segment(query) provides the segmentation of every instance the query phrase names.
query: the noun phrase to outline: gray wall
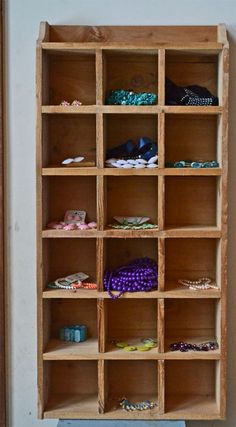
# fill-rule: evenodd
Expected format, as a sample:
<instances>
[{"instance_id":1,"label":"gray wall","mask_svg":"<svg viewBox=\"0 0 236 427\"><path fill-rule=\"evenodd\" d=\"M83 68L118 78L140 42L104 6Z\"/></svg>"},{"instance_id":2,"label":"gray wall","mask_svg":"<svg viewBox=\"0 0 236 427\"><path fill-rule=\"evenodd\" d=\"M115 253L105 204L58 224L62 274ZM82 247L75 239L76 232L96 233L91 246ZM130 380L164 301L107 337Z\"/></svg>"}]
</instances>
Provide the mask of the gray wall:
<instances>
[{"instance_id":1,"label":"gray wall","mask_svg":"<svg viewBox=\"0 0 236 427\"><path fill-rule=\"evenodd\" d=\"M38 34L39 22L45 20L54 24L109 25L205 25L223 22L227 24L231 44L230 125L230 155L229 159L230 167L229 197L230 203L229 248L229 311L228 316L229 326L228 401L228 417L226 422L189 422L187 427L208 427L213 426L236 427L236 369L234 355L236 344L235 334L236 316L234 300L236 300L236 287L233 279L236 273L236 265L234 258L236 251L235 229L236 223L236 200L235 193L236 171L236 129L234 125L236 109L236 0L122 0L116 1L98 0L8 0L6 26L8 50L7 61L8 72L7 79L8 93L7 154L8 232L8 305L9 309L8 324L9 354L8 375L9 395L8 400L10 417L9 427L23 427L56 426L57 421L37 421L36 410L37 389L36 382L36 300L35 271L35 100L35 42Z\"/></svg>"}]
</instances>

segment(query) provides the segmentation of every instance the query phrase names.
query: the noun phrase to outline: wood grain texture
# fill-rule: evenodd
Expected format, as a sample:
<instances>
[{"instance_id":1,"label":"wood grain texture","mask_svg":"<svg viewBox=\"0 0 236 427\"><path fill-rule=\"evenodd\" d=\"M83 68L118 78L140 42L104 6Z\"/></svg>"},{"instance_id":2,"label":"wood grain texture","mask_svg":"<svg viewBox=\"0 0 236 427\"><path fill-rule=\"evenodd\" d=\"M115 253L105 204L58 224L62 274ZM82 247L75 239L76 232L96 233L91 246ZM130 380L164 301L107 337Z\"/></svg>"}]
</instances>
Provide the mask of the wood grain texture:
<instances>
[{"instance_id":1,"label":"wood grain texture","mask_svg":"<svg viewBox=\"0 0 236 427\"><path fill-rule=\"evenodd\" d=\"M40 415L46 418L115 419L221 419L225 416L226 354L227 179L228 85L228 43L224 25L204 27L123 27L51 26L43 23L38 44L39 66L37 74L38 118L37 138L38 214L38 238L39 358ZM103 270L113 269L139 256L148 256L158 261L159 273L159 288L149 293L126 293L114 302L103 289ZM130 139L137 142L140 136L147 136L158 142L159 166L156 170L123 170L103 167L106 151ZM212 107L165 106L165 75L180 85L197 84L205 86L219 97L220 105ZM50 230L46 228L47 221L63 217L65 206L69 208L84 208L88 213L88 219L97 219L99 229L87 231ZM104 106L107 92L118 87L140 91L152 91L158 94L158 104L151 106ZM98 290L75 292L46 289L48 281L79 270L88 273L98 284ZM108 227L115 215L147 216L160 227L153 230L116 230ZM80 321L89 325L89 338L84 344L64 343L58 340L58 328L64 323ZM196 343L216 337L221 347L217 351L183 353L170 351L170 343L182 339ZM187 157L205 160L218 159L221 168L197 170L165 168L165 161L181 160ZM159 405L155 410L138 413L127 413L117 406L117 401L123 394L132 400L155 399ZM129 353L115 347L113 340L121 340L133 344L149 336L158 338L158 347L147 352L137 351ZM177 283L180 278L196 279L200 276L209 276L216 280L218 288L207 291L190 291ZM63 168L60 164L62 157L72 156L78 152L97 161L94 167ZM58 105L63 98L71 101L77 96L84 104L79 107L65 107Z\"/></svg>"}]
</instances>

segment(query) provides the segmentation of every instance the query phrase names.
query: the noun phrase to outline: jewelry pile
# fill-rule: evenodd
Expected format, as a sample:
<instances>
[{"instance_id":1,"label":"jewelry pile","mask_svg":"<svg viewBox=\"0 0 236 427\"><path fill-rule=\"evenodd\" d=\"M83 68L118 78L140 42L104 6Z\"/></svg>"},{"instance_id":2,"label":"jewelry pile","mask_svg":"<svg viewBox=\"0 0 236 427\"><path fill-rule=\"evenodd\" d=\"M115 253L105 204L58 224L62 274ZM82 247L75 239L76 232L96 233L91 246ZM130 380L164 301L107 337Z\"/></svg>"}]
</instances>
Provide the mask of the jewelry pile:
<instances>
[{"instance_id":1,"label":"jewelry pile","mask_svg":"<svg viewBox=\"0 0 236 427\"><path fill-rule=\"evenodd\" d=\"M157 342L155 339L151 338L146 338L148 339L141 339L141 346L140 344L136 345L130 345L125 342L113 341L112 340L112 344L116 344L114 345L119 348L129 352L138 350L139 351L148 351L152 349L153 348L157 347Z\"/></svg>"},{"instance_id":2,"label":"jewelry pile","mask_svg":"<svg viewBox=\"0 0 236 427\"><path fill-rule=\"evenodd\" d=\"M185 160L179 160L181 161L172 162L168 162L166 163L166 167L173 168L214 168L219 167L219 163L218 162L214 160L208 161L203 161L197 160L199 161Z\"/></svg>"},{"instance_id":3,"label":"jewelry pile","mask_svg":"<svg viewBox=\"0 0 236 427\"><path fill-rule=\"evenodd\" d=\"M150 218L146 217L114 217L114 219L118 222L114 224L110 224L109 227L116 229L122 229L126 230L128 229L132 230L147 229L151 229L158 228L158 225L149 223Z\"/></svg>"},{"instance_id":4,"label":"jewelry pile","mask_svg":"<svg viewBox=\"0 0 236 427\"><path fill-rule=\"evenodd\" d=\"M106 167L113 167L126 169L137 168L135 169L152 168L157 168L158 166L158 157L159 156L155 155L147 161L147 160L140 158L124 160L126 159L119 159L111 158L107 160L106 161Z\"/></svg>"},{"instance_id":5,"label":"jewelry pile","mask_svg":"<svg viewBox=\"0 0 236 427\"><path fill-rule=\"evenodd\" d=\"M84 282L84 280L88 279L90 277L88 275L82 272L79 272L56 280L53 282L48 283L47 287L53 289L60 289L71 290L75 291L79 289L97 289L97 284L93 283Z\"/></svg>"},{"instance_id":6,"label":"jewelry pile","mask_svg":"<svg viewBox=\"0 0 236 427\"><path fill-rule=\"evenodd\" d=\"M71 103L67 101L63 100L60 104L62 106L81 106L82 104L83 103L78 100L75 100Z\"/></svg>"},{"instance_id":7,"label":"jewelry pile","mask_svg":"<svg viewBox=\"0 0 236 427\"><path fill-rule=\"evenodd\" d=\"M86 230L93 229L97 228L97 224L94 220L86 224L85 221L86 216L86 212L85 211L73 210L69 210L65 212L64 221L53 221L47 224L47 228L53 229L70 231L75 230Z\"/></svg>"},{"instance_id":8,"label":"jewelry pile","mask_svg":"<svg viewBox=\"0 0 236 427\"><path fill-rule=\"evenodd\" d=\"M197 291L198 290L219 289L217 288L219 287L215 285L217 284L211 278L203 277L196 280L194 280L182 279L178 280L178 283L187 287L191 290Z\"/></svg>"},{"instance_id":9,"label":"jewelry pile","mask_svg":"<svg viewBox=\"0 0 236 427\"><path fill-rule=\"evenodd\" d=\"M71 326L66 326L60 329L60 335L59 333L60 340L70 342L82 342L86 341L87 337L87 327L84 325L69 325Z\"/></svg>"},{"instance_id":10,"label":"jewelry pile","mask_svg":"<svg viewBox=\"0 0 236 427\"><path fill-rule=\"evenodd\" d=\"M215 350L219 348L218 343L215 341L210 341L198 344L193 344L185 342L180 341L178 342L177 342L170 344L170 347L171 351L179 351L183 352L194 351L208 351Z\"/></svg>"},{"instance_id":11,"label":"jewelry pile","mask_svg":"<svg viewBox=\"0 0 236 427\"><path fill-rule=\"evenodd\" d=\"M158 273L157 272L157 263L153 260L149 258L145 257L136 259L128 264L120 267L112 271L106 271L104 277L104 287L107 292L112 299L116 299L120 297L124 292L147 292L157 288ZM113 295L112 291L119 291L118 295Z\"/></svg>"},{"instance_id":12,"label":"jewelry pile","mask_svg":"<svg viewBox=\"0 0 236 427\"><path fill-rule=\"evenodd\" d=\"M129 412L137 410L140 411L151 409L152 409L157 406L157 405L158 404L153 401L147 400L136 403L133 403L128 400L129 399L123 398L119 401L119 406L120 404L121 408Z\"/></svg>"},{"instance_id":13,"label":"jewelry pile","mask_svg":"<svg viewBox=\"0 0 236 427\"><path fill-rule=\"evenodd\" d=\"M109 105L153 105L157 104L157 95L153 93L143 92L138 93L133 91L134 90L129 90L117 89L119 90L114 90L110 91L110 92L106 98L106 104Z\"/></svg>"},{"instance_id":14,"label":"jewelry pile","mask_svg":"<svg viewBox=\"0 0 236 427\"><path fill-rule=\"evenodd\" d=\"M93 161L84 161L85 158L81 156L77 156L79 157L72 158L68 158L62 161L61 163L63 166L70 167L88 167L95 166L95 162Z\"/></svg>"},{"instance_id":15,"label":"jewelry pile","mask_svg":"<svg viewBox=\"0 0 236 427\"><path fill-rule=\"evenodd\" d=\"M143 136L139 138L138 142L136 144L133 140L129 140L122 144L107 151L107 159L105 162L106 167L113 167L126 169L137 168L135 169L150 168L154 168L158 167L158 161L157 144L148 137Z\"/></svg>"}]
</instances>

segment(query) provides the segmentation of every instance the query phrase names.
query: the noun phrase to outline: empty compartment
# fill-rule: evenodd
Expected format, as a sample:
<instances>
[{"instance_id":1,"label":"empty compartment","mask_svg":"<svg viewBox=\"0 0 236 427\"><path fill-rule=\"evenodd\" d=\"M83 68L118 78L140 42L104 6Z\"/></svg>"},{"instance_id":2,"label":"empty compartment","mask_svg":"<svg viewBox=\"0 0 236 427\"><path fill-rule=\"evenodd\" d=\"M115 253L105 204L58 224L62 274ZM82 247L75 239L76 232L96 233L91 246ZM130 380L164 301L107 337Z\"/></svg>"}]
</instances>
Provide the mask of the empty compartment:
<instances>
[{"instance_id":1,"label":"empty compartment","mask_svg":"<svg viewBox=\"0 0 236 427\"><path fill-rule=\"evenodd\" d=\"M44 299L44 307L43 305L45 323L44 326L44 350L47 358L52 359L75 358L79 356L93 355L98 351L97 332L97 303L96 299L69 298ZM60 329L67 326L71 326L74 325L85 325L87 328L87 337L86 341L76 342L67 341L60 339Z\"/></svg>"},{"instance_id":2,"label":"empty compartment","mask_svg":"<svg viewBox=\"0 0 236 427\"><path fill-rule=\"evenodd\" d=\"M69 158L84 157L84 162L94 162L91 165L95 166L96 160L96 116L91 114L79 115L68 114L64 115L61 114L43 115L43 167L52 166L61 166L62 161Z\"/></svg>"},{"instance_id":3,"label":"empty compartment","mask_svg":"<svg viewBox=\"0 0 236 427\"><path fill-rule=\"evenodd\" d=\"M78 177L70 176L63 177L59 176L53 177L43 177L43 225L44 229L50 221L63 221L67 210L75 210L86 211L86 215L85 222L96 221L96 177L88 176L82 176Z\"/></svg>"},{"instance_id":4,"label":"empty compartment","mask_svg":"<svg viewBox=\"0 0 236 427\"><path fill-rule=\"evenodd\" d=\"M130 354L123 349L115 346L114 342L124 342L130 345L143 346L142 340L146 338L152 338L157 340L157 325L158 321L157 306L157 299L136 299L134 297L131 299L125 299L113 300L107 299L105 302L105 308L107 317L106 330L106 346L107 350L117 353L117 356ZM134 356L138 352L146 355L157 351L157 347L155 347L146 353L136 350Z\"/></svg>"},{"instance_id":5,"label":"empty compartment","mask_svg":"<svg viewBox=\"0 0 236 427\"><path fill-rule=\"evenodd\" d=\"M127 360L120 361L106 361L107 369L107 411L111 412L118 411L120 412L121 417L134 418L134 412L127 412L119 407L119 399L126 397L130 402L135 403L147 400L151 400L158 404L158 368L157 361L138 360L127 361ZM152 414L157 412L158 406L157 407L143 411L135 411L135 416L141 418L150 417Z\"/></svg>"},{"instance_id":6,"label":"empty compartment","mask_svg":"<svg viewBox=\"0 0 236 427\"><path fill-rule=\"evenodd\" d=\"M59 105L64 100L65 100L71 103L75 100L79 100L84 105L92 105L96 104L96 90L95 57L95 53L91 51L71 52L66 52L66 53L54 51L55 52L44 52L45 60L44 64L45 68L43 83L44 90L43 97L43 104L47 105Z\"/></svg>"},{"instance_id":7,"label":"empty compartment","mask_svg":"<svg viewBox=\"0 0 236 427\"><path fill-rule=\"evenodd\" d=\"M219 181L214 177L191 177L186 176L182 177L165 177L165 224L166 228L202 227L208 227L212 226L216 227L217 223L216 205L217 203L217 185Z\"/></svg>"},{"instance_id":8,"label":"empty compartment","mask_svg":"<svg viewBox=\"0 0 236 427\"><path fill-rule=\"evenodd\" d=\"M47 382L45 385L45 394L47 394L44 416L46 418L75 418L81 418L79 417L90 418L93 414L96 416L98 412L98 376L97 361L55 361L51 362L44 362L45 366L45 372L47 369Z\"/></svg>"},{"instance_id":9,"label":"empty compartment","mask_svg":"<svg viewBox=\"0 0 236 427\"><path fill-rule=\"evenodd\" d=\"M166 77L179 86L190 86L197 85L206 88L214 96L218 96L218 53L214 54L210 54L205 51L193 53L194 52L180 51L168 51L166 54Z\"/></svg>"},{"instance_id":10,"label":"empty compartment","mask_svg":"<svg viewBox=\"0 0 236 427\"><path fill-rule=\"evenodd\" d=\"M114 176L106 178L107 198L107 224L115 223L114 216L132 216L146 217L150 218L150 222L157 225L158 215L158 178L153 176L149 177L139 176L130 176L128 177Z\"/></svg>"},{"instance_id":11,"label":"empty compartment","mask_svg":"<svg viewBox=\"0 0 236 427\"><path fill-rule=\"evenodd\" d=\"M157 144L158 135L157 137L158 125L158 115L134 115L136 114L125 115L121 114L117 115L107 114L105 117L105 145L106 151L114 148L131 140L137 145L141 137L147 137ZM146 148L145 153L151 150L147 144ZM141 156L144 151L140 151Z\"/></svg>"},{"instance_id":12,"label":"empty compartment","mask_svg":"<svg viewBox=\"0 0 236 427\"><path fill-rule=\"evenodd\" d=\"M220 322L220 305L218 300L212 299L188 299L187 301L182 299L167 299L165 302L165 350L166 352L170 351L170 344L181 341L194 344L198 344L209 341L217 341L220 345L220 332L219 328ZM211 350L208 352L200 352L206 354L215 354L219 350ZM187 353L181 352L184 356ZM177 354L173 351L173 355ZM194 354L200 354L198 352Z\"/></svg>"},{"instance_id":13,"label":"empty compartment","mask_svg":"<svg viewBox=\"0 0 236 427\"><path fill-rule=\"evenodd\" d=\"M200 161L220 160L217 153L220 149L217 144L220 144L220 137L218 143L218 129L219 119L217 115L199 115L166 114L165 119L165 162L176 162L181 160Z\"/></svg>"},{"instance_id":14,"label":"empty compartment","mask_svg":"<svg viewBox=\"0 0 236 427\"><path fill-rule=\"evenodd\" d=\"M213 419L219 417L219 409L217 404L218 400L217 395L219 393L219 389L217 388L219 363L211 360L181 361L183 360L175 361L165 361L165 370L166 374L165 387L165 407L166 417L170 412L172 417L186 419Z\"/></svg>"},{"instance_id":15,"label":"empty compartment","mask_svg":"<svg viewBox=\"0 0 236 427\"><path fill-rule=\"evenodd\" d=\"M54 281L59 278L67 276L75 273L82 272L89 276L89 282L96 282L96 239L91 239L61 238L59 239L44 239L43 244L43 278L44 288L46 289L47 284Z\"/></svg>"},{"instance_id":16,"label":"empty compartment","mask_svg":"<svg viewBox=\"0 0 236 427\"><path fill-rule=\"evenodd\" d=\"M106 82L105 80L106 96L112 90L119 89L132 90L136 92L150 92L158 94L158 51L149 51L143 52L127 51L106 52L105 59Z\"/></svg>"},{"instance_id":17,"label":"empty compartment","mask_svg":"<svg viewBox=\"0 0 236 427\"><path fill-rule=\"evenodd\" d=\"M220 243L219 239L207 238L177 238L173 239L165 239L165 291L178 290L187 290L189 288L179 283L179 280L197 280L203 277L212 279L212 284L217 285L220 289L220 273L218 272L219 266L217 260L220 254Z\"/></svg>"}]
</instances>

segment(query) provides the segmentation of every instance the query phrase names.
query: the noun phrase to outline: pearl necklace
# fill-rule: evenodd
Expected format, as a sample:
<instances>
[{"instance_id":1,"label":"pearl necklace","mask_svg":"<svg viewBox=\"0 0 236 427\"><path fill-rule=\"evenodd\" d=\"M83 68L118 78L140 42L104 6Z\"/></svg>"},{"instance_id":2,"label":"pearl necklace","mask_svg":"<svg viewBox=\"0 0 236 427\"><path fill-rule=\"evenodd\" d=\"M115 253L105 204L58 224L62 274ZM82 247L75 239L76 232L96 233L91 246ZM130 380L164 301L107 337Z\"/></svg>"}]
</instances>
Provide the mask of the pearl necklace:
<instances>
[{"instance_id":1,"label":"pearl necklace","mask_svg":"<svg viewBox=\"0 0 236 427\"><path fill-rule=\"evenodd\" d=\"M215 281L214 282L211 278L205 277L203 277L196 280L194 280L182 279L178 280L178 283L187 287L191 290L201 290L214 289L218 289L218 286L216 286Z\"/></svg>"}]
</instances>

